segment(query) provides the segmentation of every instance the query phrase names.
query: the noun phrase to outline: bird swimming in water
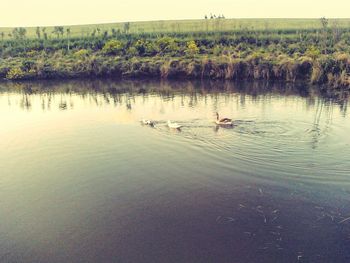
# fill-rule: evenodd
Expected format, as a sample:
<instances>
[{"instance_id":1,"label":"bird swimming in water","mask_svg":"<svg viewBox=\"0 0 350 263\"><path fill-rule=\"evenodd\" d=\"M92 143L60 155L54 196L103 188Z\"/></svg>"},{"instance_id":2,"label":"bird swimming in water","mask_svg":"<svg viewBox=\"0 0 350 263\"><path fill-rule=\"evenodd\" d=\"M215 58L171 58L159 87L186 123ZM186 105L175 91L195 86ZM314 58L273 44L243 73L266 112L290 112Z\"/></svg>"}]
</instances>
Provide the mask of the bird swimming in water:
<instances>
[{"instance_id":1,"label":"bird swimming in water","mask_svg":"<svg viewBox=\"0 0 350 263\"><path fill-rule=\"evenodd\" d=\"M154 121L149 120L145 119L142 119L141 122L143 125L150 125L148 126L154 127L155 125Z\"/></svg>"},{"instance_id":2,"label":"bird swimming in water","mask_svg":"<svg viewBox=\"0 0 350 263\"><path fill-rule=\"evenodd\" d=\"M175 129L179 129L183 126L176 123L172 123L169 119L167 123L167 124L169 128Z\"/></svg>"},{"instance_id":3,"label":"bird swimming in water","mask_svg":"<svg viewBox=\"0 0 350 263\"><path fill-rule=\"evenodd\" d=\"M233 123L232 119L226 118L222 118L221 120L218 112L216 112L216 119L215 123L218 125L223 125L232 126L233 124Z\"/></svg>"}]
</instances>

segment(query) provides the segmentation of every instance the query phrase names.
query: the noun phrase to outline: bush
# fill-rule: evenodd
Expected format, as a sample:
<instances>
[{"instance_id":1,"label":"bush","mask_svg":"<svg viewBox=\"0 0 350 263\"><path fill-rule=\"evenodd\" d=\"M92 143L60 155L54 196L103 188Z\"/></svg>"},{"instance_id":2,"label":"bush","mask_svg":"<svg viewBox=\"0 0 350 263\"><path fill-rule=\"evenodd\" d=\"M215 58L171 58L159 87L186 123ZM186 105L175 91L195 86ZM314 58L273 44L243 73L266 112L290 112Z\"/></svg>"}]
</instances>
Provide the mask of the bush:
<instances>
[{"instance_id":1,"label":"bush","mask_svg":"<svg viewBox=\"0 0 350 263\"><path fill-rule=\"evenodd\" d=\"M174 39L170 37L165 37L161 38L158 38L156 42L159 49L161 51L164 53L174 53L178 51L179 49L179 47L175 40L176 39Z\"/></svg>"},{"instance_id":2,"label":"bush","mask_svg":"<svg viewBox=\"0 0 350 263\"><path fill-rule=\"evenodd\" d=\"M313 59L313 60L317 59L320 55L321 53L319 49L314 46L310 46L312 47L309 47L305 53L305 55Z\"/></svg>"},{"instance_id":3,"label":"bush","mask_svg":"<svg viewBox=\"0 0 350 263\"><path fill-rule=\"evenodd\" d=\"M134 57L138 55L139 54L138 50L134 47L130 47L127 52L127 56L128 55L132 57Z\"/></svg>"},{"instance_id":4,"label":"bush","mask_svg":"<svg viewBox=\"0 0 350 263\"><path fill-rule=\"evenodd\" d=\"M350 64L350 58L348 54L342 53L338 53L334 54L334 56L336 60L341 62L346 65Z\"/></svg>"},{"instance_id":5,"label":"bush","mask_svg":"<svg viewBox=\"0 0 350 263\"><path fill-rule=\"evenodd\" d=\"M6 79L11 80L16 80L23 79L25 77L25 73L23 71L20 67L16 67L12 68L8 71L6 75Z\"/></svg>"},{"instance_id":6,"label":"bush","mask_svg":"<svg viewBox=\"0 0 350 263\"><path fill-rule=\"evenodd\" d=\"M124 46L122 42L117 40L111 40L107 42L106 42L102 49L103 53L107 54L108 55L116 55L120 53L123 50Z\"/></svg>"},{"instance_id":7,"label":"bush","mask_svg":"<svg viewBox=\"0 0 350 263\"><path fill-rule=\"evenodd\" d=\"M34 50L31 50L29 51L25 54L29 57L33 57L38 56L38 51Z\"/></svg>"},{"instance_id":8,"label":"bush","mask_svg":"<svg viewBox=\"0 0 350 263\"><path fill-rule=\"evenodd\" d=\"M35 61L31 59L27 59L25 58L22 62L21 70L22 68L24 71L28 71L34 67L35 63Z\"/></svg>"},{"instance_id":9,"label":"bush","mask_svg":"<svg viewBox=\"0 0 350 263\"><path fill-rule=\"evenodd\" d=\"M80 58L84 58L89 56L90 52L90 51L86 49L83 49L76 51L74 54L75 57Z\"/></svg>"},{"instance_id":10,"label":"bush","mask_svg":"<svg viewBox=\"0 0 350 263\"><path fill-rule=\"evenodd\" d=\"M323 81L323 79L322 79L324 75L322 69L318 63L317 63L313 65L310 79L311 83L314 84L322 83Z\"/></svg>"},{"instance_id":11,"label":"bush","mask_svg":"<svg viewBox=\"0 0 350 263\"><path fill-rule=\"evenodd\" d=\"M199 53L199 49L196 43L194 42L196 41L191 40L193 41L189 41L187 44L186 54L190 55L194 55Z\"/></svg>"},{"instance_id":12,"label":"bush","mask_svg":"<svg viewBox=\"0 0 350 263\"><path fill-rule=\"evenodd\" d=\"M143 40L137 40L134 46L138 52L139 55L142 56L151 56L156 54L157 53L157 49L155 45L152 42Z\"/></svg>"}]
</instances>

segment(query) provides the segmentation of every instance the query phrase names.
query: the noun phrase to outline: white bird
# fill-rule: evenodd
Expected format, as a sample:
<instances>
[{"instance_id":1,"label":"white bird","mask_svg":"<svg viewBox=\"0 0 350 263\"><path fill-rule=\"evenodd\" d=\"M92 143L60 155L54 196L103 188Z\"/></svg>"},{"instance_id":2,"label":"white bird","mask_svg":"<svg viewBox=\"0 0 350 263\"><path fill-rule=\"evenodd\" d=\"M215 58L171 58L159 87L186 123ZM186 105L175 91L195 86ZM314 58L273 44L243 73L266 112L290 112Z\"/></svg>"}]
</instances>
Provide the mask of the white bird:
<instances>
[{"instance_id":1,"label":"white bird","mask_svg":"<svg viewBox=\"0 0 350 263\"><path fill-rule=\"evenodd\" d=\"M231 126L233 125L233 123L232 119L226 118L219 119L221 118L219 118L219 114L220 113L216 112L216 119L215 123L218 125L222 125Z\"/></svg>"},{"instance_id":2,"label":"white bird","mask_svg":"<svg viewBox=\"0 0 350 263\"><path fill-rule=\"evenodd\" d=\"M179 129L183 126L176 123L172 123L169 119L167 123L167 124L169 128L175 129Z\"/></svg>"},{"instance_id":3,"label":"white bird","mask_svg":"<svg viewBox=\"0 0 350 263\"><path fill-rule=\"evenodd\" d=\"M155 124L153 121L145 119L142 119L141 122L143 125L148 125L153 127Z\"/></svg>"}]
</instances>

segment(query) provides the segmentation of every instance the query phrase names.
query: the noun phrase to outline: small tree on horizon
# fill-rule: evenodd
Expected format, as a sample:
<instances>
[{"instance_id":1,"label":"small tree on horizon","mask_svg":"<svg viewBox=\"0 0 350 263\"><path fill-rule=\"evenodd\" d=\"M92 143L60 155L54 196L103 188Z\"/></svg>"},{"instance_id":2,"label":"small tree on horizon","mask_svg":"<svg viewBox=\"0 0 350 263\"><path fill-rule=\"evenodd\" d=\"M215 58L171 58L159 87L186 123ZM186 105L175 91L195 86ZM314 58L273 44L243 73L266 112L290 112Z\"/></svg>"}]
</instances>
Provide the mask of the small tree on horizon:
<instances>
[{"instance_id":1,"label":"small tree on horizon","mask_svg":"<svg viewBox=\"0 0 350 263\"><path fill-rule=\"evenodd\" d=\"M106 39L108 38L108 32L106 29L103 33L103 38Z\"/></svg>"},{"instance_id":2,"label":"small tree on horizon","mask_svg":"<svg viewBox=\"0 0 350 263\"><path fill-rule=\"evenodd\" d=\"M93 29L92 33L91 34L92 37L95 37L96 33L96 29Z\"/></svg>"},{"instance_id":3,"label":"small tree on horizon","mask_svg":"<svg viewBox=\"0 0 350 263\"><path fill-rule=\"evenodd\" d=\"M69 28L66 29L67 39L67 49L69 52L70 48L70 43L71 29Z\"/></svg>"},{"instance_id":4,"label":"small tree on horizon","mask_svg":"<svg viewBox=\"0 0 350 263\"><path fill-rule=\"evenodd\" d=\"M46 32L46 27L43 27L41 30L43 34L44 40L47 40L48 38L48 36Z\"/></svg>"},{"instance_id":5,"label":"small tree on horizon","mask_svg":"<svg viewBox=\"0 0 350 263\"><path fill-rule=\"evenodd\" d=\"M37 27L36 30L36 34L38 39L42 38L41 37L41 34L40 27Z\"/></svg>"},{"instance_id":6,"label":"small tree on horizon","mask_svg":"<svg viewBox=\"0 0 350 263\"><path fill-rule=\"evenodd\" d=\"M115 28L112 28L111 30L113 38L114 37L118 36L117 35L117 32Z\"/></svg>"},{"instance_id":7,"label":"small tree on horizon","mask_svg":"<svg viewBox=\"0 0 350 263\"><path fill-rule=\"evenodd\" d=\"M323 16L320 20L322 26L323 38L323 50L326 55L327 53L327 47L328 31L328 26L329 20L324 17Z\"/></svg>"},{"instance_id":8,"label":"small tree on horizon","mask_svg":"<svg viewBox=\"0 0 350 263\"><path fill-rule=\"evenodd\" d=\"M55 33L58 39L60 36L63 37L64 31L64 27L62 26L55 26L53 31L52 32L54 35Z\"/></svg>"},{"instance_id":9,"label":"small tree on horizon","mask_svg":"<svg viewBox=\"0 0 350 263\"><path fill-rule=\"evenodd\" d=\"M130 22L126 22L125 24L124 22L123 30L124 28L124 33L127 34L129 33L130 27Z\"/></svg>"},{"instance_id":10,"label":"small tree on horizon","mask_svg":"<svg viewBox=\"0 0 350 263\"><path fill-rule=\"evenodd\" d=\"M19 28L14 28L12 31L12 35L15 39L19 39L21 40L25 39L26 35L27 32L25 28L21 27Z\"/></svg>"}]
</instances>

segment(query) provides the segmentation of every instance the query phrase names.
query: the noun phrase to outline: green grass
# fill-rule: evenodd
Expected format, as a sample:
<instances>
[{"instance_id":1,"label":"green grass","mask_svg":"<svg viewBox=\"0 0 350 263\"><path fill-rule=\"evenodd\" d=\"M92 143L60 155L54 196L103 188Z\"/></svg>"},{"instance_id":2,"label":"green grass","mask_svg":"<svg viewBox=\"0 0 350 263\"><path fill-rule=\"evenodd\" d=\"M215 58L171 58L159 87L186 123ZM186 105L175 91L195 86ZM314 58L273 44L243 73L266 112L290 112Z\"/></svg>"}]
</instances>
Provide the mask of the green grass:
<instances>
[{"instance_id":1,"label":"green grass","mask_svg":"<svg viewBox=\"0 0 350 263\"><path fill-rule=\"evenodd\" d=\"M217 19L211 20L200 19L202 20L175 20L161 21L131 22L130 25L130 29L129 33L180 33L211 32L230 31L234 32L247 31L258 31L262 30L277 31L293 30L297 31L308 30L314 30L321 29L321 24L319 19ZM125 23L112 23L108 24L79 25L65 26L64 29L71 28L71 37L82 37L90 35L95 30L99 27L101 35L105 31L111 32L112 29L123 31ZM329 19L329 27L350 28L350 19ZM27 38L36 38L36 27L27 27ZM13 28L0 28L0 33L5 32L5 39L9 38L8 34L12 32ZM54 27L46 27L49 38L53 38L57 37L52 33Z\"/></svg>"}]
</instances>

